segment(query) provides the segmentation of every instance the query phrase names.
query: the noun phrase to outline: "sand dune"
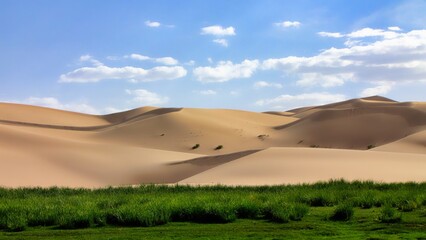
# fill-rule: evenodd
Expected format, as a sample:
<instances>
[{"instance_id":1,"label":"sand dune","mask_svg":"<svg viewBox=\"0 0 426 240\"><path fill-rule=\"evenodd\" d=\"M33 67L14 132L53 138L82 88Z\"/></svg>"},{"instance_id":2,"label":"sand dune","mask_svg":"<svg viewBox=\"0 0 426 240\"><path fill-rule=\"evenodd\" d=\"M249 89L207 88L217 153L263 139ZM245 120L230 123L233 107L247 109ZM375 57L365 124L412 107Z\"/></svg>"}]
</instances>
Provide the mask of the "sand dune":
<instances>
[{"instance_id":1,"label":"sand dune","mask_svg":"<svg viewBox=\"0 0 426 240\"><path fill-rule=\"evenodd\" d=\"M0 185L13 187L24 186L46 186L97 187L113 185L124 185L143 183L171 182L176 177L171 174L163 174L163 169L167 170L167 163L195 158L201 155L119 145L89 142L76 136L70 139L49 135L43 135L29 131L27 127L0 126L0 153L2 166L0 170Z\"/></svg>"},{"instance_id":2,"label":"sand dune","mask_svg":"<svg viewBox=\"0 0 426 240\"><path fill-rule=\"evenodd\" d=\"M371 180L383 182L426 181L426 162L425 155L419 154L388 153L384 152L326 149L281 148L270 148L229 162L178 182L184 184L196 184L253 185L288 184L307 183L343 178L347 180Z\"/></svg>"},{"instance_id":3,"label":"sand dune","mask_svg":"<svg viewBox=\"0 0 426 240\"><path fill-rule=\"evenodd\" d=\"M159 149L165 149L173 151L188 152L192 152L204 154L222 154L234 152L268 147L271 142L270 140L276 132L273 127L277 125L290 123L298 119L289 117L242 111L228 110L186 109L186 108L138 121L112 128L99 131L96 136L99 141L106 141L119 144L122 143L137 146L141 146ZM219 145L223 145L223 149L219 151L213 150ZM199 148L195 150L190 149L196 144L200 144Z\"/></svg>"},{"instance_id":4,"label":"sand dune","mask_svg":"<svg viewBox=\"0 0 426 240\"><path fill-rule=\"evenodd\" d=\"M426 129L426 113L418 110L413 107L408 107L395 106L391 107L373 107L365 108L320 110L291 124L277 126L276 129L295 140L302 141L301 145L306 146L313 146L329 148L361 149L366 149L370 145L378 146L392 142L421 130Z\"/></svg>"},{"instance_id":5,"label":"sand dune","mask_svg":"<svg viewBox=\"0 0 426 240\"><path fill-rule=\"evenodd\" d=\"M0 186L14 187L25 186L49 186L96 187L145 183L236 184L256 185L307 182L337 178L386 181L426 181L425 169L426 155L426 103L416 102L398 102L378 96L356 99L326 105L305 107L284 112L272 112L260 113L236 110L144 107L107 115L91 115L18 104L0 103ZM214 150L221 144L223 149ZM192 149L198 143L198 148Z\"/></svg>"},{"instance_id":6,"label":"sand dune","mask_svg":"<svg viewBox=\"0 0 426 240\"><path fill-rule=\"evenodd\" d=\"M402 152L415 153L426 154L426 130L410 135L399 140L379 147L372 149L372 151L377 151L398 152Z\"/></svg>"},{"instance_id":7,"label":"sand dune","mask_svg":"<svg viewBox=\"0 0 426 240\"><path fill-rule=\"evenodd\" d=\"M45 125L66 126L75 126L80 127L106 125L110 123L101 117L92 115L84 114L41 107L10 103L0 103L0 117L1 123L25 123Z\"/></svg>"}]
</instances>

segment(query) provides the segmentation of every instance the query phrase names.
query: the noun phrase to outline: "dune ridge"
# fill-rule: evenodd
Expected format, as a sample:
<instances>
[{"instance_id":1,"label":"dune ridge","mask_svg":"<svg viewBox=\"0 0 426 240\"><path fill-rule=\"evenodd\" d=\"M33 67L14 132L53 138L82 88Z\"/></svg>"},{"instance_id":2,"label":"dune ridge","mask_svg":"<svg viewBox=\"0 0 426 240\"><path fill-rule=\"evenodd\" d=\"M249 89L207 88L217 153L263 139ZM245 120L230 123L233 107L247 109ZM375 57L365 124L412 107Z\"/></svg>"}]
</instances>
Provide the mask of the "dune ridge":
<instances>
[{"instance_id":1,"label":"dune ridge","mask_svg":"<svg viewBox=\"0 0 426 240\"><path fill-rule=\"evenodd\" d=\"M426 156L426 102L399 102L379 96L373 96L318 106L310 106L282 112L268 112L262 113L225 109L170 108L144 107L106 115L92 115L12 103L0 103L0 186L10 187L39 186L98 187L147 183L222 184L237 185L259 185L309 182L334 178L345 178L349 180L406 181L426 181L426 173L417 171L425 168ZM316 173L314 169L325 169Z\"/></svg>"}]
</instances>

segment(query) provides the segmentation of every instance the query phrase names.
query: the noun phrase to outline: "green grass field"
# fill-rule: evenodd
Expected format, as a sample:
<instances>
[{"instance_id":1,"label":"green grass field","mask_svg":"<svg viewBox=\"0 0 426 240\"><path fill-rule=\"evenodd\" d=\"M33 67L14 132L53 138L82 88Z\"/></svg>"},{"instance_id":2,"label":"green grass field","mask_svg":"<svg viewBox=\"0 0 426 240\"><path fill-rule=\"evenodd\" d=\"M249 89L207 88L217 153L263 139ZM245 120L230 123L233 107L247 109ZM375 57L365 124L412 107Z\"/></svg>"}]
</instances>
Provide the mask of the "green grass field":
<instances>
[{"instance_id":1,"label":"green grass field","mask_svg":"<svg viewBox=\"0 0 426 240\"><path fill-rule=\"evenodd\" d=\"M227 187L221 186L203 187L146 185L138 187L125 187L90 190L84 189L49 188L17 189L0 189L0 239L189 239L193 238L208 239L331 239L426 239L426 183L381 184L370 182L347 182L338 180L310 185L297 185L262 187Z\"/></svg>"}]
</instances>

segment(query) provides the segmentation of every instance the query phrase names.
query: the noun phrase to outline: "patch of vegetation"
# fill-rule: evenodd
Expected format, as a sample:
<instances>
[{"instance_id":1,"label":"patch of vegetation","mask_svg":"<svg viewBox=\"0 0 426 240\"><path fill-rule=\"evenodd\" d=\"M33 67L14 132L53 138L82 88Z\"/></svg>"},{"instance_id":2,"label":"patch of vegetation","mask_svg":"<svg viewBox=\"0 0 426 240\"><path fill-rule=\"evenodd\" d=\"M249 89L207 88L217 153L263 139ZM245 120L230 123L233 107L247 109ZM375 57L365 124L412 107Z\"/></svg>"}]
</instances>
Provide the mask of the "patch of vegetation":
<instances>
[{"instance_id":1,"label":"patch of vegetation","mask_svg":"<svg viewBox=\"0 0 426 240\"><path fill-rule=\"evenodd\" d=\"M367 146L367 149L371 149L377 146L371 144Z\"/></svg>"},{"instance_id":2,"label":"patch of vegetation","mask_svg":"<svg viewBox=\"0 0 426 240\"><path fill-rule=\"evenodd\" d=\"M379 221L383 223L397 223L402 221L402 214L400 213L390 205L386 205L381 209L379 217Z\"/></svg>"},{"instance_id":3,"label":"patch of vegetation","mask_svg":"<svg viewBox=\"0 0 426 240\"><path fill-rule=\"evenodd\" d=\"M358 195L353 201L355 206L365 209L369 209L376 206L376 207L380 207L382 203L378 198L378 192L367 191Z\"/></svg>"},{"instance_id":4,"label":"patch of vegetation","mask_svg":"<svg viewBox=\"0 0 426 240\"><path fill-rule=\"evenodd\" d=\"M223 145L219 145L213 150L219 150L223 148Z\"/></svg>"},{"instance_id":5,"label":"patch of vegetation","mask_svg":"<svg viewBox=\"0 0 426 240\"><path fill-rule=\"evenodd\" d=\"M403 199L405 200L401 200L397 205L398 209L401 211L406 212L410 212L418 208L419 205L416 200L410 199Z\"/></svg>"},{"instance_id":6,"label":"patch of vegetation","mask_svg":"<svg viewBox=\"0 0 426 240\"><path fill-rule=\"evenodd\" d=\"M270 220L274 222L284 223L288 223L290 220L291 208L292 207L287 204L281 204L275 203L275 204L264 210L264 212L265 218Z\"/></svg>"},{"instance_id":7,"label":"patch of vegetation","mask_svg":"<svg viewBox=\"0 0 426 240\"><path fill-rule=\"evenodd\" d=\"M346 203L342 203L335 208L330 218L331 220L336 221L348 221L352 218L354 214L354 210L352 204Z\"/></svg>"},{"instance_id":8,"label":"patch of vegetation","mask_svg":"<svg viewBox=\"0 0 426 240\"><path fill-rule=\"evenodd\" d=\"M299 203L290 203L274 202L267 206L263 209L263 217L268 220L275 222L283 223L287 223L291 221L301 221L304 216L309 212L309 208L307 205Z\"/></svg>"},{"instance_id":9,"label":"patch of vegetation","mask_svg":"<svg viewBox=\"0 0 426 240\"><path fill-rule=\"evenodd\" d=\"M140 204L132 203L121 206L118 208L107 211L106 218L106 223L111 225L124 226L147 227L160 225L168 223L171 219L171 213L167 206L168 205L157 204L159 203Z\"/></svg>"},{"instance_id":10,"label":"patch of vegetation","mask_svg":"<svg viewBox=\"0 0 426 240\"><path fill-rule=\"evenodd\" d=\"M259 207L260 203L254 199L243 199L243 200L235 204L235 209L237 216L237 218L250 219L256 219L261 213L262 209Z\"/></svg>"},{"instance_id":11,"label":"patch of vegetation","mask_svg":"<svg viewBox=\"0 0 426 240\"><path fill-rule=\"evenodd\" d=\"M300 144L304 142L304 140L300 140L297 144Z\"/></svg>"},{"instance_id":12,"label":"patch of vegetation","mask_svg":"<svg viewBox=\"0 0 426 240\"><path fill-rule=\"evenodd\" d=\"M299 228L311 228L320 224L329 224L318 235L333 236L338 234L332 229L343 221L354 219L351 223L361 228L374 224L378 230L390 223L399 222L419 226L425 226L426 183L406 183L390 184L367 182L346 182L341 180L310 184L274 186L240 187L211 186L207 187L144 185L137 187L125 187L98 189L38 188L4 189L0 188L0 232L32 231L36 228L59 229L85 229L123 227L131 226L136 227L166 226L178 222L183 224L196 223L231 223L246 220L282 223L290 228L297 222ZM402 211L405 223L401 222Z\"/></svg>"},{"instance_id":13,"label":"patch of vegetation","mask_svg":"<svg viewBox=\"0 0 426 240\"><path fill-rule=\"evenodd\" d=\"M319 148L321 146L313 144L309 146L312 148Z\"/></svg>"},{"instance_id":14,"label":"patch of vegetation","mask_svg":"<svg viewBox=\"0 0 426 240\"><path fill-rule=\"evenodd\" d=\"M70 212L66 214L62 214L58 219L58 228L63 229L75 229L86 228L90 227L93 223L93 216L91 216L91 213L81 209L75 209L75 212Z\"/></svg>"},{"instance_id":15,"label":"patch of vegetation","mask_svg":"<svg viewBox=\"0 0 426 240\"><path fill-rule=\"evenodd\" d=\"M264 140L270 136L266 134L260 134L262 135L258 135L257 138L263 141Z\"/></svg>"},{"instance_id":16,"label":"patch of vegetation","mask_svg":"<svg viewBox=\"0 0 426 240\"><path fill-rule=\"evenodd\" d=\"M290 219L294 221L301 221L305 215L307 215L309 211L309 207L307 205L298 203L294 203L291 210Z\"/></svg>"},{"instance_id":17,"label":"patch of vegetation","mask_svg":"<svg viewBox=\"0 0 426 240\"><path fill-rule=\"evenodd\" d=\"M200 144L196 144L191 148L194 150L200 147Z\"/></svg>"},{"instance_id":18,"label":"patch of vegetation","mask_svg":"<svg viewBox=\"0 0 426 240\"><path fill-rule=\"evenodd\" d=\"M305 202L311 206L317 207L324 206L332 206L333 204L332 196L325 193L320 193L318 194L313 196L305 200Z\"/></svg>"}]
</instances>

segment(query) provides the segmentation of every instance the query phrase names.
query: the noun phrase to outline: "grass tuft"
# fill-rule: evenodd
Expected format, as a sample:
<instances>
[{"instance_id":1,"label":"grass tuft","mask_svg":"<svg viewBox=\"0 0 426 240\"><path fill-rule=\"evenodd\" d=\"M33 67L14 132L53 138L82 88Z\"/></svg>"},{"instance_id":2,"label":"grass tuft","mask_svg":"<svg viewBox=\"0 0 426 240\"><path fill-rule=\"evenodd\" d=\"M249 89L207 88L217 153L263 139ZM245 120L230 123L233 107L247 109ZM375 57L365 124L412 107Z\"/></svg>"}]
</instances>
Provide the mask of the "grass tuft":
<instances>
[{"instance_id":1,"label":"grass tuft","mask_svg":"<svg viewBox=\"0 0 426 240\"><path fill-rule=\"evenodd\" d=\"M381 202L377 197L378 193L376 192L368 191L360 194L359 195L359 196L354 199L354 205L363 209L369 209L375 206L378 207L380 207L382 203Z\"/></svg>"},{"instance_id":2,"label":"grass tuft","mask_svg":"<svg viewBox=\"0 0 426 240\"><path fill-rule=\"evenodd\" d=\"M292 208L291 210L290 219L294 221L301 221L304 216L308 214L309 210L309 208L307 205L299 203L295 203Z\"/></svg>"},{"instance_id":3,"label":"grass tuft","mask_svg":"<svg viewBox=\"0 0 426 240\"><path fill-rule=\"evenodd\" d=\"M330 195L327 195L323 193L321 193L308 199L308 204L311 206L315 207L328 206L332 206L333 204L333 200L332 200Z\"/></svg>"},{"instance_id":4,"label":"grass tuft","mask_svg":"<svg viewBox=\"0 0 426 240\"><path fill-rule=\"evenodd\" d=\"M289 205L285 204L275 204L271 206L264 211L265 218L271 221L281 223L287 223L290 221L291 209Z\"/></svg>"},{"instance_id":5,"label":"grass tuft","mask_svg":"<svg viewBox=\"0 0 426 240\"><path fill-rule=\"evenodd\" d=\"M352 204L348 203L342 203L335 208L330 218L331 220L336 221L348 221L352 218L354 214L354 210Z\"/></svg>"},{"instance_id":6,"label":"grass tuft","mask_svg":"<svg viewBox=\"0 0 426 240\"><path fill-rule=\"evenodd\" d=\"M379 221L383 223L397 223L402 221L402 214L400 213L390 205L386 205L382 207L379 217Z\"/></svg>"},{"instance_id":7,"label":"grass tuft","mask_svg":"<svg viewBox=\"0 0 426 240\"><path fill-rule=\"evenodd\" d=\"M170 210L157 204L135 205L128 204L116 209L114 209L106 214L106 221L108 224L122 226L128 226L147 227L160 225L165 224L169 222L171 218L171 214Z\"/></svg>"},{"instance_id":8,"label":"grass tuft","mask_svg":"<svg viewBox=\"0 0 426 240\"><path fill-rule=\"evenodd\" d=\"M74 229L89 228L93 223L94 222L92 212L88 209L84 209L76 208L74 209L70 208L68 212L64 212L60 217L59 215L58 224L58 228L63 229Z\"/></svg>"},{"instance_id":9,"label":"grass tuft","mask_svg":"<svg viewBox=\"0 0 426 240\"><path fill-rule=\"evenodd\" d=\"M264 208L263 212L264 218L274 222L285 223L289 222L290 220L295 221L299 221L309 212L309 208L307 205L299 203L292 203L294 204L276 202L268 205Z\"/></svg>"},{"instance_id":10,"label":"grass tuft","mask_svg":"<svg viewBox=\"0 0 426 240\"><path fill-rule=\"evenodd\" d=\"M5 229L6 231L15 232L23 231L27 228L28 224L28 221L25 212L23 208L19 206L3 205L4 206L0 206L0 227L1 229Z\"/></svg>"},{"instance_id":11,"label":"grass tuft","mask_svg":"<svg viewBox=\"0 0 426 240\"><path fill-rule=\"evenodd\" d=\"M242 218L255 219L261 214L261 210L259 206L261 204L256 202L247 200L243 200L236 205L236 213L238 218Z\"/></svg>"},{"instance_id":12,"label":"grass tuft","mask_svg":"<svg viewBox=\"0 0 426 240\"><path fill-rule=\"evenodd\" d=\"M410 212L418 208L418 203L414 200L401 200L397 205L398 209L401 211L406 212Z\"/></svg>"}]
</instances>

